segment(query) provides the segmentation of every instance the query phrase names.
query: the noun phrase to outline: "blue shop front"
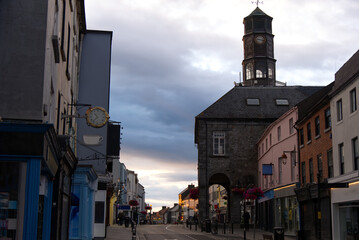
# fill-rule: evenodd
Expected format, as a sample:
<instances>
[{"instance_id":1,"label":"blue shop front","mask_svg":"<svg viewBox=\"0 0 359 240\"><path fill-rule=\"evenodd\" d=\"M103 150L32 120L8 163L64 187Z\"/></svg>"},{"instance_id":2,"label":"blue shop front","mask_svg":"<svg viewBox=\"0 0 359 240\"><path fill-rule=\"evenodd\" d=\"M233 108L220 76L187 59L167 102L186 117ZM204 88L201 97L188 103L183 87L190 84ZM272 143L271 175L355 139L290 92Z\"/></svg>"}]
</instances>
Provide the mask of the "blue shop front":
<instances>
[{"instance_id":1,"label":"blue shop front","mask_svg":"<svg viewBox=\"0 0 359 240\"><path fill-rule=\"evenodd\" d=\"M94 213L94 201L95 203L94 195L97 188L98 181L98 177L95 171L91 165L78 165L76 169L73 177L72 186L72 196L70 218L69 235L69 239L88 240L93 239Z\"/></svg>"},{"instance_id":2,"label":"blue shop front","mask_svg":"<svg viewBox=\"0 0 359 240\"><path fill-rule=\"evenodd\" d=\"M59 148L55 131L52 124L44 124L4 123L0 123L0 238L13 239L50 239L53 183L59 164L59 160L61 157L61 152Z\"/></svg>"}]
</instances>

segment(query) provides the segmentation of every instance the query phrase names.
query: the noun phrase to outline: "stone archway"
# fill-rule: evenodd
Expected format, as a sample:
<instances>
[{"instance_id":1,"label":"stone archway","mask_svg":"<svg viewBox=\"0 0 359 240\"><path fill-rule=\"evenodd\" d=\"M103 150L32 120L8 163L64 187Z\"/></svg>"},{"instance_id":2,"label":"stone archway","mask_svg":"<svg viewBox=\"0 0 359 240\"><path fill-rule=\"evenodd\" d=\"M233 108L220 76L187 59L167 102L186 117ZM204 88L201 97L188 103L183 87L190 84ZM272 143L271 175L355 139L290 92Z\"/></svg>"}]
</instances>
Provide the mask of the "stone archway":
<instances>
[{"instance_id":1,"label":"stone archway","mask_svg":"<svg viewBox=\"0 0 359 240\"><path fill-rule=\"evenodd\" d=\"M221 194L217 199L219 200L213 199L212 200L211 204L217 203L216 204L216 208L214 208L214 204L211 208L209 204L208 207L210 216L214 216L211 214L216 213L215 215L217 215L219 221L225 221L230 220L230 215L231 217L230 210L230 186L231 186L229 178L224 174L222 173L217 173L212 175L209 179L208 184L207 194L210 194L210 190L213 186L214 185L218 185L218 187L217 191L220 190L220 186L226 190L227 194L226 193L227 199L225 200L221 199ZM223 205L225 201L226 205ZM209 209L212 208L212 209L212 210Z\"/></svg>"}]
</instances>

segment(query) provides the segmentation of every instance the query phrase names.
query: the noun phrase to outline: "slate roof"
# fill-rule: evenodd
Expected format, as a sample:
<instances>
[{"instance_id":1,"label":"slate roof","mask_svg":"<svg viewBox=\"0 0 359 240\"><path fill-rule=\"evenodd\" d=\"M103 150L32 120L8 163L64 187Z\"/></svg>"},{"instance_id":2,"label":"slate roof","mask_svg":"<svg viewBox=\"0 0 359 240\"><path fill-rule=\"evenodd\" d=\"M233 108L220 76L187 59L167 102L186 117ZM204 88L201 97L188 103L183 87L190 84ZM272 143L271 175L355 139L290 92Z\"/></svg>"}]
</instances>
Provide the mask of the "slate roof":
<instances>
[{"instance_id":1,"label":"slate roof","mask_svg":"<svg viewBox=\"0 0 359 240\"><path fill-rule=\"evenodd\" d=\"M257 119L275 119L279 117L284 113L301 101L322 88L318 86L295 86L273 87L246 87L236 86L201 113L195 117L198 119L246 119L250 120ZM287 99L289 104L282 106L276 105L276 99ZM259 105L247 105L247 99L259 99Z\"/></svg>"},{"instance_id":2,"label":"slate roof","mask_svg":"<svg viewBox=\"0 0 359 240\"><path fill-rule=\"evenodd\" d=\"M256 9L250 14L246 17L245 18L245 19L252 16L266 16L270 18L273 18L269 16L265 13L258 7L256 7Z\"/></svg>"},{"instance_id":3,"label":"slate roof","mask_svg":"<svg viewBox=\"0 0 359 240\"><path fill-rule=\"evenodd\" d=\"M342 89L353 80L357 77L359 76L359 49L335 74L335 82L331 95L334 95Z\"/></svg>"},{"instance_id":4,"label":"slate roof","mask_svg":"<svg viewBox=\"0 0 359 240\"><path fill-rule=\"evenodd\" d=\"M302 101L297 104L298 112L298 118L297 123L299 124L308 117L310 117L313 112L315 112L330 101L329 94L332 89L334 85L334 81L322 89L321 89Z\"/></svg>"}]
</instances>

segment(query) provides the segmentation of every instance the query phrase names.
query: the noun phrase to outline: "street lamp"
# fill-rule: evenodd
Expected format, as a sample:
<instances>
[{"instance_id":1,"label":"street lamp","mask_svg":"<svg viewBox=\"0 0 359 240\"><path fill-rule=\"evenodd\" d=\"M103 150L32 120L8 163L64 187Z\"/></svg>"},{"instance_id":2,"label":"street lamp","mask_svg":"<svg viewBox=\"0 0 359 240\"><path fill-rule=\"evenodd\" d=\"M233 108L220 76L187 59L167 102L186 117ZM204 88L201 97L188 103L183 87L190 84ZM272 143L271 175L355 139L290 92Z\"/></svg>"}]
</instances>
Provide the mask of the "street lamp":
<instances>
[{"instance_id":1,"label":"street lamp","mask_svg":"<svg viewBox=\"0 0 359 240\"><path fill-rule=\"evenodd\" d=\"M286 153L290 153L291 157L293 160L293 165L296 166L296 155L295 155L297 152L295 147L294 145L294 150L288 151L283 151L283 153L280 158L282 159L282 162L285 166L287 161L287 157Z\"/></svg>"}]
</instances>

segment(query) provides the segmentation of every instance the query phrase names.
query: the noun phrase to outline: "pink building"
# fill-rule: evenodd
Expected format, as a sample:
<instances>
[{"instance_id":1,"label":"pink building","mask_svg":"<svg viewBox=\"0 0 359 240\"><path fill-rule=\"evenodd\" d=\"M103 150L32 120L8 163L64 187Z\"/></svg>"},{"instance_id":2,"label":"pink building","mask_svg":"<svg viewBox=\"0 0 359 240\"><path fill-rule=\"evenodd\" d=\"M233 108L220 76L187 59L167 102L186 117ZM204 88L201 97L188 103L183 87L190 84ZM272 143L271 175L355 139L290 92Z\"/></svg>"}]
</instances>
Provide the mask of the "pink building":
<instances>
[{"instance_id":1,"label":"pink building","mask_svg":"<svg viewBox=\"0 0 359 240\"><path fill-rule=\"evenodd\" d=\"M297 132L294 126L298 118L298 114L297 107L293 107L274 122L267 128L257 144L258 148L258 184L264 192L265 197L259 200L259 210L260 228L271 231L273 227L284 227L286 235L295 235L299 227L299 215L298 206L294 190L297 186L297 182L299 182L297 140Z\"/></svg>"}]
</instances>

